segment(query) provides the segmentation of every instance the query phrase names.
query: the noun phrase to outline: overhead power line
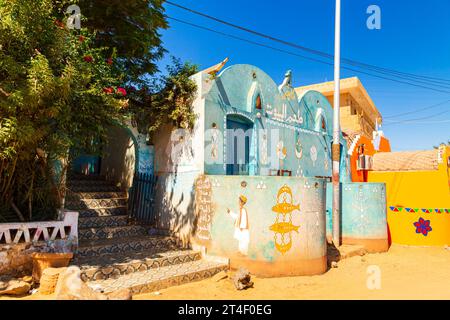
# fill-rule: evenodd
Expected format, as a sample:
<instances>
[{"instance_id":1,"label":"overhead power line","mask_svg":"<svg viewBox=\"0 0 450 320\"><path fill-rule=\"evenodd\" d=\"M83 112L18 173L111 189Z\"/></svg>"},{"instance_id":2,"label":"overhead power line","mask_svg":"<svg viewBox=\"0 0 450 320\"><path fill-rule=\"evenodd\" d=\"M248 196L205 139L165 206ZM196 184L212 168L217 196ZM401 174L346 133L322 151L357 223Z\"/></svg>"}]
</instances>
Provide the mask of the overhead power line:
<instances>
[{"instance_id":1,"label":"overhead power line","mask_svg":"<svg viewBox=\"0 0 450 320\"><path fill-rule=\"evenodd\" d=\"M309 57L285 50L277 48L250 40L229 34L215 30L202 26L179 19L168 16L166 17L170 19L187 25L211 32L231 38L249 43L258 46L274 50L283 53L324 64L332 66L332 63ZM383 117L384 119L397 117L401 116L415 113L430 109L444 104L450 102L450 100L446 100L446 101L430 106L399 114L388 117ZM436 114L429 117L420 118L416 119L400 120L392 121L386 120L393 123L384 124L386 125L390 125L398 123L424 123L420 120L428 119L445 113L450 112L450 110L442 113ZM343 68L357 72L360 72L368 75L378 77L358 70L350 69L352 68L343 67ZM430 123L442 123L442 121L433 121ZM445 124L448 121L444 121Z\"/></svg>"},{"instance_id":2,"label":"overhead power line","mask_svg":"<svg viewBox=\"0 0 450 320\"><path fill-rule=\"evenodd\" d=\"M227 37L246 42L251 44L270 49L287 54L305 59L326 65L333 66L333 63L310 57L303 55L290 51L278 48L258 42L240 37L234 35L219 31L190 22L176 18L172 17L166 15L167 18L196 28L211 32L222 35ZM374 77L417 87L435 91L438 92L450 94L450 91L447 91L426 86L397 79L375 74L360 70L342 66L342 68L347 70Z\"/></svg>"},{"instance_id":3,"label":"overhead power line","mask_svg":"<svg viewBox=\"0 0 450 320\"><path fill-rule=\"evenodd\" d=\"M388 123L383 125L383 127L390 126L398 124L437 124L450 123L450 119L445 120L427 121L407 121L392 123Z\"/></svg>"},{"instance_id":4,"label":"overhead power line","mask_svg":"<svg viewBox=\"0 0 450 320\"><path fill-rule=\"evenodd\" d=\"M450 113L450 110L445 110L445 111L428 116L414 119L398 120L384 120L385 122L392 123L405 123L419 121L425 120L437 117L444 114Z\"/></svg>"},{"instance_id":5,"label":"overhead power line","mask_svg":"<svg viewBox=\"0 0 450 320\"><path fill-rule=\"evenodd\" d=\"M416 83L425 84L434 87L429 87L418 85L416 86L440 92L448 93L450 92L434 88L435 87L449 89L450 81L449 79L436 78L436 77L423 76L399 71L381 67L348 59L342 59L343 62L359 68L367 69L371 71L412 81ZM169 1L165 2L169 4L192 13L220 23L252 34L261 37L289 46L329 59L333 59L334 56L325 52L317 50L300 45L284 40L253 30L234 24L210 15L203 13ZM413 85L411 82L407 84Z\"/></svg>"},{"instance_id":6,"label":"overhead power line","mask_svg":"<svg viewBox=\"0 0 450 320\"><path fill-rule=\"evenodd\" d=\"M411 111L397 114L389 116L383 117L384 119L388 119L400 117L411 114L417 113L435 108L446 104L450 102L450 100L448 100L441 102L427 107L416 109L415 109Z\"/></svg>"}]
</instances>

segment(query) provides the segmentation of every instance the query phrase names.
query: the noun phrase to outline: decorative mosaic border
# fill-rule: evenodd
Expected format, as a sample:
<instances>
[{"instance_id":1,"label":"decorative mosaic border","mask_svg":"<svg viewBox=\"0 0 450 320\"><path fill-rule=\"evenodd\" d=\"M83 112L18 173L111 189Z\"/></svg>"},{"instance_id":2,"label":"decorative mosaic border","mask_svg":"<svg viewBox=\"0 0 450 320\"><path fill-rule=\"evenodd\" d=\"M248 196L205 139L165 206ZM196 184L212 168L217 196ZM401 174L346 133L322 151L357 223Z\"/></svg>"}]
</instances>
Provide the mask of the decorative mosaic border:
<instances>
[{"instance_id":1,"label":"decorative mosaic border","mask_svg":"<svg viewBox=\"0 0 450 320\"><path fill-rule=\"evenodd\" d=\"M178 244L178 239L169 237L163 238L152 237L150 236L148 237L143 237L139 240L134 240L126 239L126 242L115 243L98 245L88 245L78 248L78 253L80 257L84 257L97 256L104 254L110 254L121 253L129 251L159 250L168 250L172 248L177 248Z\"/></svg>"},{"instance_id":2,"label":"decorative mosaic border","mask_svg":"<svg viewBox=\"0 0 450 320\"><path fill-rule=\"evenodd\" d=\"M119 227L128 225L128 215L111 215L109 216L103 216L83 217L79 218L78 223L78 228L88 228L111 227Z\"/></svg>"},{"instance_id":3,"label":"decorative mosaic border","mask_svg":"<svg viewBox=\"0 0 450 320\"><path fill-rule=\"evenodd\" d=\"M91 209L87 209L79 210L79 217L82 218L102 217L111 216L119 216L128 215L127 208L128 207L122 206L120 207L103 208Z\"/></svg>"},{"instance_id":4,"label":"decorative mosaic border","mask_svg":"<svg viewBox=\"0 0 450 320\"><path fill-rule=\"evenodd\" d=\"M227 270L228 266L223 264L203 262L199 263L188 262L184 264L171 266L163 269L155 269L155 272L141 272L135 273L135 276L125 281L103 280L93 282L93 284L102 286L106 293L125 288L129 288L133 294L138 294L152 292L166 288L171 286L175 286L191 282L198 281L211 277L223 270Z\"/></svg>"},{"instance_id":5,"label":"decorative mosaic border","mask_svg":"<svg viewBox=\"0 0 450 320\"><path fill-rule=\"evenodd\" d=\"M107 208L123 206L127 206L128 200L127 198L107 198L105 199L94 199L72 200L68 200L66 203L66 207L72 210L86 209Z\"/></svg>"},{"instance_id":6,"label":"decorative mosaic border","mask_svg":"<svg viewBox=\"0 0 450 320\"><path fill-rule=\"evenodd\" d=\"M111 227L95 228L79 229L79 240L96 240L103 239L120 238L126 238L138 236L143 236L147 235L147 231L145 227L140 226L136 225L126 225L128 226ZM123 241L127 241L126 239Z\"/></svg>"},{"instance_id":7,"label":"decorative mosaic border","mask_svg":"<svg viewBox=\"0 0 450 320\"><path fill-rule=\"evenodd\" d=\"M131 261L122 263L110 264L106 261L104 266L95 267L87 265L81 265L82 271L81 277L83 281L94 281L110 279L116 279L122 275L138 272L141 272L153 269L200 260L202 255L198 252L186 251L187 252L180 251L173 255L165 256L160 255L160 257L141 259L134 259ZM150 257L153 254L149 254Z\"/></svg>"},{"instance_id":8,"label":"decorative mosaic border","mask_svg":"<svg viewBox=\"0 0 450 320\"><path fill-rule=\"evenodd\" d=\"M440 208L435 209L429 208L410 208L406 207L390 206L389 208L391 211L396 213L403 212L403 210L407 213L420 213L418 212L427 213L435 213L440 214L445 213L449 214L450 213L450 209Z\"/></svg>"}]
</instances>

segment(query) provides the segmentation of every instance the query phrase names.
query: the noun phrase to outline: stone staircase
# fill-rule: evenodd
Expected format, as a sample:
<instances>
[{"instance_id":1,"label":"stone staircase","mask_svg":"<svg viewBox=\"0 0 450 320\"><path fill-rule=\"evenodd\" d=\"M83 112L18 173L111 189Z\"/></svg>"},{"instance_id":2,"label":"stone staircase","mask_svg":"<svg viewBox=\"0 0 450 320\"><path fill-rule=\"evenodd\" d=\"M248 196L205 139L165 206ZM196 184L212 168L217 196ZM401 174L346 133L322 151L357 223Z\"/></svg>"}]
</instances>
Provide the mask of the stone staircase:
<instances>
[{"instance_id":1,"label":"stone staircase","mask_svg":"<svg viewBox=\"0 0 450 320\"><path fill-rule=\"evenodd\" d=\"M68 181L68 190L66 200L66 208L79 212L79 249L71 265L78 265L82 272L82 280L86 282L91 286L106 293L125 288L130 288L133 294L153 292L167 287L204 279L228 268L227 262L222 259L205 258L198 252L188 248L183 248L176 238L137 223L129 218L127 210L127 195L114 185L97 176L72 176Z\"/></svg>"}]
</instances>

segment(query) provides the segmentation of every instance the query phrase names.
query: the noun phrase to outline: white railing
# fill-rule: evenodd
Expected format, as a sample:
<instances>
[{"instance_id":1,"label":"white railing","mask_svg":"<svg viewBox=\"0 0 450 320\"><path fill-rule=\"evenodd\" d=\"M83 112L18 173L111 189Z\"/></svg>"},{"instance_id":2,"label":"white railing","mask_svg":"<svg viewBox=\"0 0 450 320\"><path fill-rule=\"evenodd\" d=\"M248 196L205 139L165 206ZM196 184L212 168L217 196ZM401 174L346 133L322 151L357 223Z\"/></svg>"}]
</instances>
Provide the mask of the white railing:
<instances>
[{"instance_id":1,"label":"white railing","mask_svg":"<svg viewBox=\"0 0 450 320\"><path fill-rule=\"evenodd\" d=\"M0 223L0 244L11 244L35 242L43 241L68 240L77 243L78 233L78 212L66 211L60 213L61 220L57 221L30 222L24 223Z\"/></svg>"},{"instance_id":2,"label":"white railing","mask_svg":"<svg viewBox=\"0 0 450 320\"><path fill-rule=\"evenodd\" d=\"M348 155L352 155L354 150L356 147L357 143L358 143L361 136L360 135L356 135L348 151Z\"/></svg>"}]
</instances>

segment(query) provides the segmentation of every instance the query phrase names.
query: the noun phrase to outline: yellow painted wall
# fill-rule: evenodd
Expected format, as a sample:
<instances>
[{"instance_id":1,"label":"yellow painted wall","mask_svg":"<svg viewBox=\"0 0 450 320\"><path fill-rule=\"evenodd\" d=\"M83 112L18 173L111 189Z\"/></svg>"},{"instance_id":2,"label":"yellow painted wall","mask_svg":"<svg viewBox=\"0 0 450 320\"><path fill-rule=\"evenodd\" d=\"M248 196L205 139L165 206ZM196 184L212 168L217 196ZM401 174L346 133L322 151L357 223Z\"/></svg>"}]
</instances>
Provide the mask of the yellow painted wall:
<instances>
[{"instance_id":1,"label":"yellow painted wall","mask_svg":"<svg viewBox=\"0 0 450 320\"><path fill-rule=\"evenodd\" d=\"M368 177L368 182L386 182L388 221L392 242L400 244L432 246L450 245L450 213L436 213L434 209L445 209L450 210L450 169L448 165L450 154L450 149L448 146L444 151L443 158L437 171L412 171L392 172L370 171ZM414 225L421 217L426 220L430 220L430 224L432 231L426 236L416 233L416 228ZM420 208L419 212L415 213L409 213L404 209L400 212L394 212L389 208L392 206L411 208ZM426 208L433 209L433 213L425 213L421 211Z\"/></svg>"}]
</instances>

